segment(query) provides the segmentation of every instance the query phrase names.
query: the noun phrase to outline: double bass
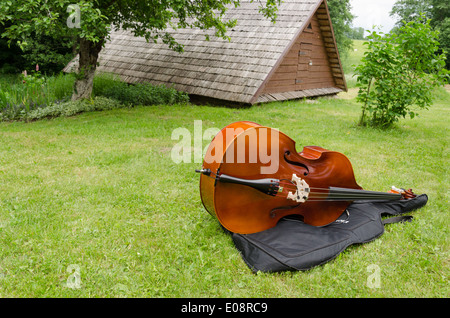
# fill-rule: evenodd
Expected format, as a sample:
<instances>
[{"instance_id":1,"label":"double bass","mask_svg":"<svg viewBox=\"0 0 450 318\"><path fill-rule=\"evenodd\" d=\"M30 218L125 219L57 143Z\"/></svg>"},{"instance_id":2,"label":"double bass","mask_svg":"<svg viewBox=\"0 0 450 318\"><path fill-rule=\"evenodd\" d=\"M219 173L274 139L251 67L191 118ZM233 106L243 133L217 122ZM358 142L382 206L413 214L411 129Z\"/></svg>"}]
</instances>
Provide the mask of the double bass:
<instances>
[{"instance_id":1,"label":"double bass","mask_svg":"<svg viewBox=\"0 0 450 318\"><path fill-rule=\"evenodd\" d=\"M275 227L279 220L287 216L295 216L305 223L314 226L324 226L334 222L343 214L351 203L357 200L371 200L376 201L409 199L416 196L412 191L394 188L388 192L381 192L364 190L356 182L351 162L344 154L317 146L305 146L301 152L296 152L296 142L285 134L275 129L247 121L239 121L231 124L222 129L214 138L208 147L204 158L202 168L197 170L200 174L200 193L202 202L206 210L213 216L228 230L234 233L249 234L263 231Z\"/></svg>"}]
</instances>

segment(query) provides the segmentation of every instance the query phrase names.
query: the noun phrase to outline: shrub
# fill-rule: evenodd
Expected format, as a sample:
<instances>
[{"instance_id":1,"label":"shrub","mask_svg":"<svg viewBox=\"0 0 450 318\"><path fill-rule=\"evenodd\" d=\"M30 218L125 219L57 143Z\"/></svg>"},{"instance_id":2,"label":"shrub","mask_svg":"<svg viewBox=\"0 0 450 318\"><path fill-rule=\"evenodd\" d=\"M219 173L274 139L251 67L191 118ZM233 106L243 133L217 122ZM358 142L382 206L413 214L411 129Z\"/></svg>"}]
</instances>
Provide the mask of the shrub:
<instances>
[{"instance_id":1,"label":"shrub","mask_svg":"<svg viewBox=\"0 0 450 318\"><path fill-rule=\"evenodd\" d=\"M190 100L187 94L176 90L173 88L162 85L157 86L147 83L128 84L122 81L113 75L109 74L101 74L94 79L94 83L93 92L95 96L102 96L115 99L125 104L149 106L163 104L168 105L180 103L186 103Z\"/></svg>"},{"instance_id":2,"label":"shrub","mask_svg":"<svg viewBox=\"0 0 450 318\"><path fill-rule=\"evenodd\" d=\"M84 112L97 111L114 109L124 107L119 101L103 97L96 97L90 100L85 100L69 101L60 103L56 103L52 105L43 108L39 108L31 111L23 117L27 120L36 120L45 118L66 117L72 116Z\"/></svg>"},{"instance_id":3,"label":"shrub","mask_svg":"<svg viewBox=\"0 0 450 318\"><path fill-rule=\"evenodd\" d=\"M370 41L365 43L368 49L360 64L356 69L358 93L357 100L363 104L360 125L369 125L386 128L394 124L401 117L409 116L413 119L417 114L411 107L416 106L421 109L427 109L432 103L432 96L434 88L443 84L448 76L448 72L445 69L445 56L437 54L439 44L437 40L438 32L431 30L430 21L425 23L421 19L407 23L395 34L389 34L384 37L375 31L367 37Z\"/></svg>"},{"instance_id":4,"label":"shrub","mask_svg":"<svg viewBox=\"0 0 450 318\"><path fill-rule=\"evenodd\" d=\"M17 104L6 102L0 109L0 121L15 120L21 120L25 118L32 108L33 112L48 106L45 104L40 104L32 102L26 105L24 104ZM0 101L3 99L2 94L0 91Z\"/></svg>"}]
</instances>

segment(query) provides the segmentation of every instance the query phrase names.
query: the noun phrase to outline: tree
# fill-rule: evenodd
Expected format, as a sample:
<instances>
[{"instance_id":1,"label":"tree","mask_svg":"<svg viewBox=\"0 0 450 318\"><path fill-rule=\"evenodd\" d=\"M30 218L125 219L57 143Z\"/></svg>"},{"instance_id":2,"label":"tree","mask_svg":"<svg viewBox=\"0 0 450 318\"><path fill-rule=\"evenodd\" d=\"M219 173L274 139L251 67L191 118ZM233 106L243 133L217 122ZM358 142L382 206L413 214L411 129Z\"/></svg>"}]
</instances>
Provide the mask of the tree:
<instances>
[{"instance_id":1,"label":"tree","mask_svg":"<svg viewBox=\"0 0 450 318\"><path fill-rule=\"evenodd\" d=\"M338 48L341 55L345 55L352 47L353 41L347 35L352 33L351 25L354 18L351 12L351 7L350 0L329 0L327 1L330 13L330 17L332 21L333 27L334 32Z\"/></svg>"},{"instance_id":2,"label":"tree","mask_svg":"<svg viewBox=\"0 0 450 318\"><path fill-rule=\"evenodd\" d=\"M448 57L446 63L446 68L450 70L450 16L450 1L435 0L431 0L432 5L432 9L431 11L432 15L432 19L431 24L434 28L440 32L439 36L440 48L440 52L445 52Z\"/></svg>"},{"instance_id":3,"label":"tree","mask_svg":"<svg viewBox=\"0 0 450 318\"><path fill-rule=\"evenodd\" d=\"M367 37L369 41L364 44L368 46L367 51L362 59L361 64L356 68L358 93L357 100L363 104L360 125L370 125L385 128L392 126L399 118L409 115L412 119L418 114L411 108L415 106L422 110L431 106L434 88L444 84L449 75L445 68L445 55L437 53L439 46L437 31L433 31L430 25L430 20L426 20L423 16L419 20L409 22L399 28L398 33L391 33L387 35L374 31Z\"/></svg>"},{"instance_id":4,"label":"tree","mask_svg":"<svg viewBox=\"0 0 450 318\"><path fill-rule=\"evenodd\" d=\"M38 36L51 36L67 43L74 39L79 57L79 63L77 79L74 87L73 100L89 98L92 92L93 79L97 64L99 53L107 39L111 30L120 28L132 31L135 36L142 36L148 41L156 41L160 39L172 49L181 52L184 48L176 42L168 30L180 28L193 27L204 29L214 29L216 37L227 38L226 31L236 24L236 20L226 20L225 14L229 5L239 6L241 0L138 0L134 1L122 0L79 0L73 6L74 0L1 0L0 5L0 23L9 25L2 35L11 41L15 40L20 47L26 48L28 44L26 40L33 32ZM260 12L266 17L275 22L277 8L281 0L267 0L264 5L260 5Z\"/></svg>"},{"instance_id":5,"label":"tree","mask_svg":"<svg viewBox=\"0 0 450 318\"><path fill-rule=\"evenodd\" d=\"M405 23L418 19L422 15L431 20L431 25L434 29L439 31L439 38L440 48L439 53L450 53L450 2L441 0L398 0L394 5L390 14L392 16L397 18L396 26L393 31L395 31ZM450 70L450 58L448 58L446 62L446 68Z\"/></svg>"},{"instance_id":6,"label":"tree","mask_svg":"<svg viewBox=\"0 0 450 318\"><path fill-rule=\"evenodd\" d=\"M23 71L24 60L21 54L21 50L18 46L13 43L9 46L7 40L0 37L0 73L17 73ZM0 26L0 34L3 33L4 27Z\"/></svg>"},{"instance_id":7,"label":"tree","mask_svg":"<svg viewBox=\"0 0 450 318\"><path fill-rule=\"evenodd\" d=\"M365 31L364 28L360 27L356 27L351 29L350 33L347 34L347 35L350 39L357 40L364 40L365 35Z\"/></svg>"},{"instance_id":8,"label":"tree","mask_svg":"<svg viewBox=\"0 0 450 318\"><path fill-rule=\"evenodd\" d=\"M392 10L390 13L391 16L397 18L396 27L402 27L405 21L407 23L416 19L423 15L428 19L432 19L431 8L432 10L432 0L398 0L393 6ZM426 20L422 21L426 23Z\"/></svg>"}]
</instances>

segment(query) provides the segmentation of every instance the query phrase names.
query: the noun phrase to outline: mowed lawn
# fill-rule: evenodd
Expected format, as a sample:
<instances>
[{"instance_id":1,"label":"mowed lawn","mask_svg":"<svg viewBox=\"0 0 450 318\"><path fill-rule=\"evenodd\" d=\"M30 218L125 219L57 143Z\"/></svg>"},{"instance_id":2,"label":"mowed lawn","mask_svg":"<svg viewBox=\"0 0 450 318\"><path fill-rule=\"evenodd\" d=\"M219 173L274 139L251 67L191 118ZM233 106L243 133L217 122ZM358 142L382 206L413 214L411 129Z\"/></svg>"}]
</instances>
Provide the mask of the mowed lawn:
<instances>
[{"instance_id":1,"label":"mowed lawn","mask_svg":"<svg viewBox=\"0 0 450 318\"><path fill-rule=\"evenodd\" d=\"M386 131L355 126L361 110L350 93L334 98L268 104L244 109L190 105L143 107L82 114L78 116L33 122L0 123L0 297L344 297L449 297L449 192L448 157L450 94L443 89L436 92L437 99L429 111L421 111L419 118L401 120L395 127ZM170 151L180 141L171 139L176 128L187 128L193 137L195 120L201 120L203 132L210 128L222 128L234 121L248 120L279 129L295 140L299 152L305 145L317 145L346 154L353 164L358 184L369 190L388 191L392 185L413 189L418 194L426 193L430 199L424 208L411 213L415 217L411 223L387 225L385 234L374 242L350 247L333 261L305 272L269 273L254 274L243 261L229 237L203 208L199 193L199 176L193 171L201 166L200 162L174 163ZM380 285L376 289L368 283L374 265L379 267ZM204 149L210 140L203 140Z\"/></svg>"}]
</instances>

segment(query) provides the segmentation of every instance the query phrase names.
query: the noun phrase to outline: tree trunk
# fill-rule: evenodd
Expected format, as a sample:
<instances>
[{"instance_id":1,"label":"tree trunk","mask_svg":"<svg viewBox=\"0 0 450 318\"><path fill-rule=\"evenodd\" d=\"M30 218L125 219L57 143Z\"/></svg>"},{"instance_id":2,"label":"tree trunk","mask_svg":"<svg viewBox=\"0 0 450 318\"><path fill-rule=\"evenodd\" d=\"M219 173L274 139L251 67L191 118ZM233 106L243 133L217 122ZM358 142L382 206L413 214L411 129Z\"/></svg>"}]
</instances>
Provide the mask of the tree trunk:
<instances>
[{"instance_id":1,"label":"tree trunk","mask_svg":"<svg viewBox=\"0 0 450 318\"><path fill-rule=\"evenodd\" d=\"M78 73L76 79L74 86L74 92L73 90L72 100L86 99L91 97L93 86L93 81L97 64L99 52L101 51L104 41L103 39L96 43L81 38L80 40Z\"/></svg>"}]
</instances>

